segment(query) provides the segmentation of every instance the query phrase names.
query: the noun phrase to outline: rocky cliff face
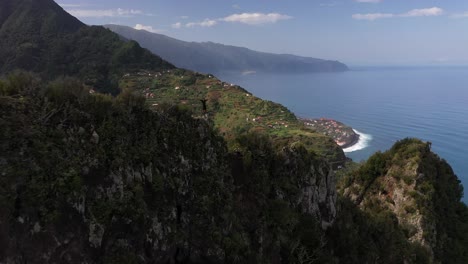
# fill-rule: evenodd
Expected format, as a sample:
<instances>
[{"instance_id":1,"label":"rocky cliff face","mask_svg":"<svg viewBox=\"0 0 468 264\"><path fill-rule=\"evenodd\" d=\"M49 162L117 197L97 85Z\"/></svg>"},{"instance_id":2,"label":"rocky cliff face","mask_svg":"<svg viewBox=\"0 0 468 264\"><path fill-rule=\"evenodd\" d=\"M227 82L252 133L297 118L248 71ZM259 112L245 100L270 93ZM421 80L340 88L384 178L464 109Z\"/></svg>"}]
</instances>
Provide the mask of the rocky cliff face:
<instances>
[{"instance_id":1,"label":"rocky cliff face","mask_svg":"<svg viewBox=\"0 0 468 264\"><path fill-rule=\"evenodd\" d=\"M397 222L399 229L403 231L405 239L412 244L421 246L427 253L431 262L439 263L447 261L461 263L453 260L460 259L460 255L456 258L453 246L460 247L466 237L462 238L455 234L456 229L464 230L465 227L458 227L446 225L450 222L455 222L466 226L466 206L460 202L462 195L462 188L459 181L448 164L431 151L431 144L414 139L407 139L399 142L387 152L374 155L359 171L355 172L354 177L348 178L347 182L342 189L344 197L350 198L362 211L370 213L383 212L390 214Z\"/></svg>"},{"instance_id":2,"label":"rocky cliff face","mask_svg":"<svg viewBox=\"0 0 468 264\"><path fill-rule=\"evenodd\" d=\"M305 216L312 217L318 226L327 227L334 221L336 192L334 175L325 161L298 145L273 146L267 137L252 134L241 137L239 152L229 154L224 141L204 120L191 118L190 114L173 106L159 113L148 110L140 97L126 92L114 98L97 94L91 95L79 83L72 80L64 80L45 85L28 75L20 75L1 83L2 91L0 98L1 125L0 140L2 152L0 158L0 263L142 263L211 262L279 262L295 255L290 246L296 240L294 232Z\"/></svg>"}]
</instances>

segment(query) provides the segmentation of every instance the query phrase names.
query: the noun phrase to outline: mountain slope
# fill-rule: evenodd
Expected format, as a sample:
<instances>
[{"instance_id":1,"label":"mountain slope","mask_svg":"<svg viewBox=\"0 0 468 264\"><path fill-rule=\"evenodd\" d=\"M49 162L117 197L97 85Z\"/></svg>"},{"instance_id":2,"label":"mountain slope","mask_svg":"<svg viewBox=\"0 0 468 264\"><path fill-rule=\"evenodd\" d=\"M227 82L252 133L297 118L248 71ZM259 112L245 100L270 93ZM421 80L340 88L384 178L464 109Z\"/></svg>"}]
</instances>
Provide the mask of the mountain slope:
<instances>
[{"instance_id":1,"label":"mountain slope","mask_svg":"<svg viewBox=\"0 0 468 264\"><path fill-rule=\"evenodd\" d=\"M67 75L79 77L87 84L101 91L118 93L118 80L124 72L137 70L141 68L154 69L169 69L174 67L160 58L143 49L135 42L124 42L115 34L101 27L89 27L67 13L53 1L47 0L2 0L0 7L0 74L8 73L16 69L22 69L39 73L45 78L51 79L60 76Z\"/></svg>"},{"instance_id":2,"label":"mountain slope","mask_svg":"<svg viewBox=\"0 0 468 264\"><path fill-rule=\"evenodd\" d=\"M270 260L293 259L297 255L292 248L303 243L295 230L305 226L319 233L323 224L329 226L334 220L336 191L334 173L326 162L300 145L283 144L275 148L268 137L256 134L246 134L237 138L238 150L229 154L224 140L205 120L193 118L189 112L179 107L171 107L157 112L149 109L142 97L127 91L113 97L96 93L92 94L76 79L64 79L45 83L27 74L19 74L0 81L0 223L0 263L271 263ZM307 243L319 244L318 236L309 236Z\"/></svg>"},{"instance_id":3,"label":"mountain slope","mask_svg":"<svg viewBox=\"0 0 468 264\"><path fill-rule=\"evenodd\" d=\"M179 67L207 73L214 73L224 71L237 71L242 72L247 71L270 72L288 72L292 73L346 71L348 67L340 62L283 54L274 54L255 51L245 48L230 46L209 42L200 43L192 42L186 42L171 38L164 35L137 30L129 27L114 25L106 25L106 27L128 39L134 40L144 47L168 61Z\"/></svg>"}]
</instances>

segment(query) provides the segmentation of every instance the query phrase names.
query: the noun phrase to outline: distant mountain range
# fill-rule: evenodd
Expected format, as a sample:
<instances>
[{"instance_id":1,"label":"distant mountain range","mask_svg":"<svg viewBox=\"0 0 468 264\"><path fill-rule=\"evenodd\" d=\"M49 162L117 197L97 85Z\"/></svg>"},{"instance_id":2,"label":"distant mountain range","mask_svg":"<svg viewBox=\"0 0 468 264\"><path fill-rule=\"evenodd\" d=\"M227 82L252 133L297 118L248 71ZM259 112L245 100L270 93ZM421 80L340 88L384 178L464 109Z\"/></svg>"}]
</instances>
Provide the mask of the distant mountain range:
<instances>
[{"instance_id":1,"label":"distant mountain range","mask_svg":"<svg viewBox=\"0 0 468 264\"><path fill-rule=\"evenodd\" d=\"M117 25L106 25L104 26L127 39L134 40L138 42L141 46L148 49L178 67L184 68L201 72L212 73L223 71L231 71L246 72L250 71L263 72L281 72L294 73L317 72L331 72L344 71L349 70L347 66L341 62L286 54L278 54L268 53L251 50L246 48L226 45L210 42L188 42L179 40L160 34L152 33L147 31L134 29L130 27Z\"/></svg>"}]
</instances>

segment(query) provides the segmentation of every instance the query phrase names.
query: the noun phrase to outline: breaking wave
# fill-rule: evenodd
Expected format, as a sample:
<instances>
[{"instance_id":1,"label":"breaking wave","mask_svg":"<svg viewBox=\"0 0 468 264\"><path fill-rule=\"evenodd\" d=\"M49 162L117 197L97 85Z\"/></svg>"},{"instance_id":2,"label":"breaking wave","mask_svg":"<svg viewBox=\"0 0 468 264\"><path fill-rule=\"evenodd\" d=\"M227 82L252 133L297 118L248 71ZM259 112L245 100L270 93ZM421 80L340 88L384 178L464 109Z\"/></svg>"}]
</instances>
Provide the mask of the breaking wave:
<instances>
[{"instance_id":1,"label":"breaking wave","mask_svg":"<svg viewBox=\"0 0 468 264\"><path fill-rule=\"evenodd\" d=\"M364 149L369 146L369 144L372 139L372 135L368 134L365 134L354 129L353 129L355 133L359 135L359 139L357 143L347 148L343 149L343 150L345 153L352 152Z\"/></svg>"}]
</instances>

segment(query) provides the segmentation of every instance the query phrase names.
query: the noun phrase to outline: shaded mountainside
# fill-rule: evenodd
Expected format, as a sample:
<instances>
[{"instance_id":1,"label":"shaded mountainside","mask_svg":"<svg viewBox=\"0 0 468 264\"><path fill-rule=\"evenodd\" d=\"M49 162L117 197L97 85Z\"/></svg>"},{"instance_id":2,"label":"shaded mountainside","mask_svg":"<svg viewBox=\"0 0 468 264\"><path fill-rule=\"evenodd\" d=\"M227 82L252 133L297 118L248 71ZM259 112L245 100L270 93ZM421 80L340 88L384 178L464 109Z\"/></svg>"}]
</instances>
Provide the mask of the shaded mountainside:
<instances>
[{"instance_id":1,"label":"shaded mountainside","mask_svg":"<svg viewBox=\"0 0 468 264\"><path fill-rule=\"evenodd\" d=\"M149 110L142 97L127 91L114 98L96 93L92 94L76 80L67 79L45 84L24 73L0 82L0 146L2 150L0 158L0 262L5 263L220 263L250 263L293 262L307 252L315 252L320 243L321 228L331 225L336 215L335 204L336 195L335 176L326 162L299 145L284 145L275 147L268 137L257 134L245 134L237 138L238 150L230 154L223 139L202 119L194 119L189 112L178 107L157 111ZM305 227L311 235L307 237L301 232Z\"/></svg>"},{"instance_id":2,"label":"shaded mountainside","mask_svg":"<svg viewBox=\"0 0 468 264\"><path fill-rule=\"evenodd\" d=\"M86 84L104 92L118 93L118 80L124 71L130 71L142 68L155 70L173 68L172 65L153 55L148 51L143 49L135 42L122 42L119 36L104 28L94 26L90 27L85 25L75 18L66 13L61 7L51 0L2 0L0 7L0 75L16 69L22 69L39 73L45 78L52 79L62 75L76 76L83 80Z\"/></svg>"},{"instance_id":3,"label":"shaded mountainside","mask_svg":"<svg viewBox=\"0 0 468 264\"><path fill-rule=\"evenodd\" d=\"M285 54L276 54L254 51L250 49L208 42L199 43L195 42L187 42L168 37L164 35L153 33L124 26L114 25L106 25L106 27L128 39L137 41L142 47L146 48L170 62L179 67L206 73L214 73L224 71L233 71L242 72L249 71L283 73L331 72L348 70L347 66L337 61L333 61Z\"/></svg>"},{"instance_id":4,"label":"shaded mountainside","mask_svg":"<svg viewBox=\"0 0 468 264\"><path fill-rule=\"evenodd\" d=\"M420 263L468 263L468 207L460 201L463 195L463 189L456 175L448 164L430 150L431 144L415 139L405 139L398 142L388 151L384 153L376 153L360 168L341 180L339 189L345 200L348 200L375 221L381 222L381 230L392 230L393 238L396 234L412 245L418 245L419 251L428 256L428 262ZM400 241L400 246L395 242L395 250L405 252L401 246L405 244ZM381 235L389 237L384 231Z\"/></svg>"}]
</instances>

